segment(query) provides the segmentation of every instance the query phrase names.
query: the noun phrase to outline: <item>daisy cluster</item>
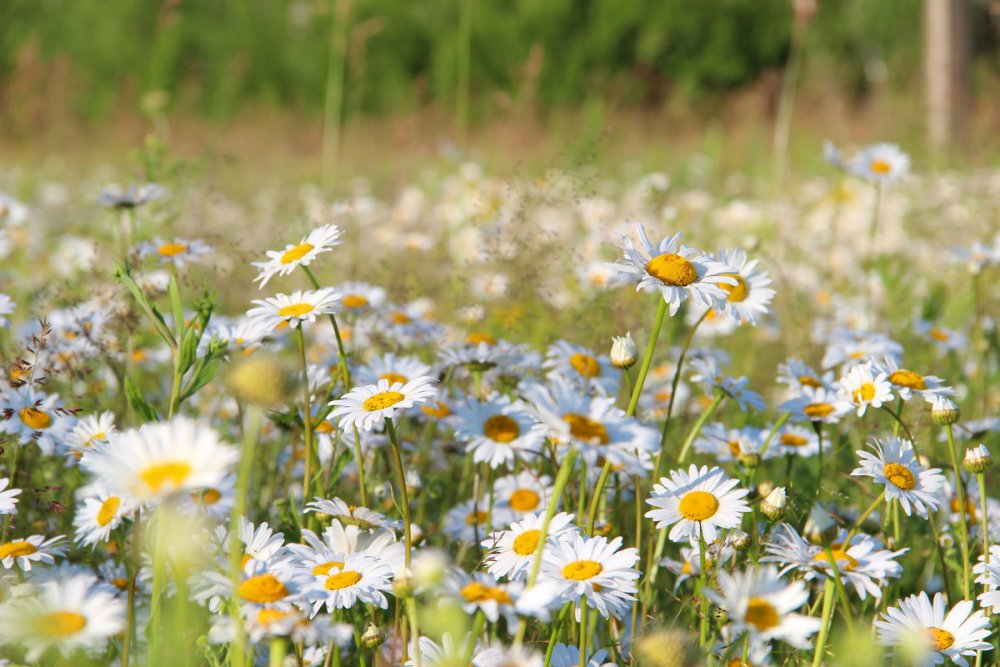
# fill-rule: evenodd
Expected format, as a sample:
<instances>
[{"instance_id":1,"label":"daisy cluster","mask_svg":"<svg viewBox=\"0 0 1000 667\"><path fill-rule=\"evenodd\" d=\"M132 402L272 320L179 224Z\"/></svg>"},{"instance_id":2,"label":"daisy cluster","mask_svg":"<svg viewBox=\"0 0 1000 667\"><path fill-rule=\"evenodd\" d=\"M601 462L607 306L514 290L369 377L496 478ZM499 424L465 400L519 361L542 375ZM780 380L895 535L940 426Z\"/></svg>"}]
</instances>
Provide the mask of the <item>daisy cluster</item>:
<instances>
[{"instance_id":1,"label":"daisy cluster","mask_svg":"<svg viewBox=\"0 0 1000 667\"><path fill-rule=\"evenodd\" d=\"M0 655L31 664L393 665L549 666L870 664L965 665L990 659L1000 601L1000 502L990 496L991 447L996 442L998 353L991 272L1000 264L1000 244L979 243L954 251L950 279L973 285L971 301L946 308L934 283L948 268L928 247L904 253L896 236L909 216L910 159L895 146L878 143L847 157L831 145L825 153L839 180L819 195L807 186L797 195L801 229L826 234L803 259L803 234L766 242L753 236L786 211L787 201L706 203L704 190L673 193L665 175L648 175L613 201L605 194L574 198L557 175L511 193L470 165L441 181L436 198L412 187L391 207L362 192L331 206L309 189L302 196L311 227L243 260L217 239L156 231L174 194L157 183L105 189L95 200L108 210L115 282L95 280L76 301L39 312L30 308L35 276L1 297ZM30 206L0 197L0 250L6 257L33 247ZM525 251L527 266L554 265L534 279L536 313L518 304L517 257L525 219L549 240ZM430 297L442 266L463 267L460 307ZM703 224L747 241L707 251L676 230ZM405 274L414 255L423 274L412 281L363 279L357 264L390 262L395 274ZM219 268L255 276L221 295L199 287ZM594 345L607 320L631 332ZM566 311L576 326L528 329ZM580 238L567 270L553 247ZM933 276L917 271L932 258ZM426 296L413 296L426 275Z\"/></svg>"}]
</instances>

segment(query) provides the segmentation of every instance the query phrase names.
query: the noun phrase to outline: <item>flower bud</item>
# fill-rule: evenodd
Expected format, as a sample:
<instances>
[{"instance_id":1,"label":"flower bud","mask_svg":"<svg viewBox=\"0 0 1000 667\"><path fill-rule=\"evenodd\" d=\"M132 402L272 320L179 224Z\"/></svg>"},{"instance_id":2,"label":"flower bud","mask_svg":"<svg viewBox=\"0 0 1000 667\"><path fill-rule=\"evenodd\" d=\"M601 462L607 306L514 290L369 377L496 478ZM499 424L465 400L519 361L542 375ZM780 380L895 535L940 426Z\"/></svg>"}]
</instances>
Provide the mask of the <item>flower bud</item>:
<instances>
[{"instance_id":1,"label":"flower bud","mask_svg":"<svg viewBox=\"0 0 1000 667\"><path fill-rule=\"evenodd\" d=\"M727 538L731 547L738 551L744 551L750 544L750 538L749 534L741 530L735 529L732 530Z\"/></svg>"},{"instance_id":2,"label":"flower bud","mask_svg":"<svg viewBox=\"0 0 1000 667\"><path fill-rule=\"evenodd\" d=\"M755 490L758 497L765 498L774 490L775 484L770 480L764 480L758 484Z\"/></svg>"},{"instance_id":3,"label":"flower bud","mask_svg":"<svg viewBox=\"0 0 1000 667\"><path fill-rule=\"evenodd\" d=\"M429 548L419 552L413 560L413 571L414 577L420 586L434 588L441 584L447 575L450 567L450 562L447 554L439 549Z\"/></svg>"},{"instance_id":4,"label":"flower bud","mask_svg":"<svg viewBox=\"0 0 1000 667\"><path fill-rule=\"evenodd\" d=\"M638 351L636 345L628 331L625 337L613 337L610 358L613 365L618 368L625 369L629 368L636 363Z\"/></svg>"},{"instance_id":5,"label":"flower bud","mask_svg":"<svg viewBox=\"0 0 1000 667\"><path fill-rule=\"evenodd\" d=\"M274 407L284 404L292 394L294 383L293 377L276 357L263 354L258 354L251 357L242 359L231 366L226 378L228 386L238 400L245 403L269 407Z\"/></svg>"},{"instance_id":6,"label":"flower bud","mask_svg":"<svg viewBox=\"0 0 1000 667\"><path fill-rule=\"evenodd\" d=\"M651 667L683 667L691 662L697 656L691 638L681 630L665 629L651 632L638 640L636 648L637 656L641 665Z\"/></svg>"},{"instance_id":7,"label":"flower bud","mask_svg":"<svg viewBox=\"0 0 1000 667\"><path fill-rule=\"evenodd\" d=\"M963 461L963 465L966 471L970 473L977 474L985 473L993 466L993 457L985 445L981 444L976 447L967 449Z\"/></svg>"},{"instance_id":8,"label":"flower bud","mask_svg":"<svg viewBox=\"0 0 1000 667\"><path fill-rule=\"evenodd\" d=\"M369 649L373 649L379 647L386 641L386 633L370 622L367 628L360 639L363 646Z\"/></svg>"},{"instance_id":9,"label":"flower bud","mask_svg":"<svg viewBox=\"0 0 1000 667\"><path fill-rule=\"evenodd\" d=\"M410 573L401 573L393 580L392 585L393 594L400 599L405 599L413 596L416 585L414 578Z\"/></svg>"},{"instance_id":10,"label":"flower bud","mask_svg":"<svg viewBox=\"0 0 1000 667\"><path fill-rule=\"evenodd\" d=\"M738 457L739 463L745 468L749 470L757 469L761 462L761 455L756 451L752 451L742 450Z\"/></svg>"},{"instance_id":11,"label":"flower bud","mask_svg":"<svg viewBox=\"0 0 1000 667\"><path fill-rule=\"evenodd\" d=\"M772 521L780 521L785 515L787 505L786 496L786 492L784 487L777 487L760 503L760 510L765 516Z\"/></svg>"},{"instance_id":12,"label":"flower bud","mask_svg":"<svg viewBox=\"0 0 1000 667\"><path fill-rule=\"evenodd\" d=\"M823 543L828 538L832 538L836 531L836 523L830 514L818 504L812 507L805 524L803 532L810 541L817 544Z\"/></svg>"},{"instance_id":13,"label":"flower bud","mask_svg":"<svg viewBox=\"0 0 1000 667\"><path fill-rule=\"evenodd\" d=\"M960 417L960 410L956 404L950 399L944 396L937 395L932 399L931 414L932 420L939 425L950 425L959 421Z\"/></svg>"}]
</instances>

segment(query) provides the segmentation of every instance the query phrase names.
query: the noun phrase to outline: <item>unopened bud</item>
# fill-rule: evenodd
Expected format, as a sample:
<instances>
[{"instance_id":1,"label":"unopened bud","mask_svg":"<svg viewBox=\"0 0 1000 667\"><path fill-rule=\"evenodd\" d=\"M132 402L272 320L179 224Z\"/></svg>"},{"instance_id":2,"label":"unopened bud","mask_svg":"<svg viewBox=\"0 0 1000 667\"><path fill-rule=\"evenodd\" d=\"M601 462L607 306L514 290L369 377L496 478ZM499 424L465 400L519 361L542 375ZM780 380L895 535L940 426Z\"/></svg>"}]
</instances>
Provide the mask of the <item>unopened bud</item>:
<instances>
[{"instance_id":1,"label":"unopened bud","mask_svg":"<svg viewBox=\"0 0 1000 667\"><path fill-rule=\"evenodd\" d=\"M744 551L750 544L750 535L742 530L735 529L729 533L728 539L729 545L734 549L738 551Z\"/></svg>"},{"instance_id":2,"label":"unopened bud","mask_svg":"<svg viewBox=\"0 0 1000 667\"><path fill-rule=\"evenodd\" d=\"M741 451L738 457L739 463L745 468L749 470L757 469L761 462L761 455L756 451Z\"/></svg>"},{"instance_id":3,"label":"unopened bud","mask_svg":"<svg viewBox=\"0 0 1000 667\"><path fill-rule=\"evenodd\" d=\"M959 421L960 417L960 410L956 404L950 399L944 396L937 395L932 399L931 414L932 420L939 425L950 425Z\"/></svg>"},{"instance_id":4,"label":"unopened bud","mask_svg":"<svg viewBox=\"0 0 1000 667\"><path fill-rule=\"evenodd\" d=\"M625 369L629 368L636 363L638 351L636 344L628 331L625 337L613 337L610 357L612 364L618 368Z\"/></svg>"},{"instance_id":5,"label":"unopened bud","mask_svg":"<svg viewBox=\"0 0 1000 667\"><path fill-rule=\"evenodd\" d=\"M370 622L367 628L360 639L363 646L369 649L377 648L385 642L386 638L385 632Z\"/></svg>"},{"instance_id":6,"label":"unopened bud","mask_svg":"<svg viewBox=\"0 0 1000 667\"><path fill-rule=\"evenodd\" d=\"M449 571L450 563L448 556L445 552L434 548L428 548L419 552L413 560L413 574L419 586L433 588L438 586L443 582Z\"/></svg>"},{"instance_id":7,"label":"unopened bud","mask_svg":"<svg viewBox=\"0 0 1000 667\"><path fill-rule=\"evenodd\" d=\"M294 382L293 377L276 357L263 354L256 354L251 357L243 358L231 366L226 378L228 386L238 400L245 403L268 407L274 407L284 404L292 393Z\"/></svg>"},{"instance_id":8,"label":"unopened bud","mask_svg":"<svg viewBox=\"0 0 1000 667\"><path fill-rule=\"evenodd\" d=\"M713 611L713 616L717 622L721 625L725 625L729 620L728 613L726 609L720 607L716 607Z\"/></svg>"},{"instance_id":9,"label":"unopened bud","mask_svg":"<svg viewBox=\"0 0 1000 667\"><path fill-rule=\"evenodd\" d=\"M392 585L393 594L400 599L405 599L412 596L416 587L416 583L413 576L408 573L402 573L393 580Z\"/></svg>"},{"instance_id":10,"label":"unopened bud","mask_svg":"<svg viewBox=\"0 0 1000 667\"><path fill-rule=\"evenodd\" d=\"M682 667L690 662L696 654L691 638L683 630L657 630L646 635L638 640L636 648L637 656L641 665L651 667Z\"/></svg>"},{"instance_id":11,"label":"unopened bud","mask_svg":"<svg viewBox=\"0 0 1000 667\"><path fill-rule=\"evenodd\" d=\"M759 483L756 488L756 492L758 497L765 498L774 490L775 484L770 480L766 480Z\"/></svg>"},{"instance_id":12,"label":"unopened bud","mask_svg":"<svg viewBox=\"0 0 1000 667\"><path fill-rule=\"evenodd\" d=\"M777 487L760 503L760 510L765 516L772 521L780 521L785 515L787 503L786 498L786 492L784 487Z\"/></svg>"},{"instance_id":13,"label":"unopened bud","mask_svg":"<svg viewBox=\"0 0 1000 667\"><path fill-rule=\"evenodd\" d=\"M828 538L833 536L836 531L836 523L830 514L817 504L812 507L804 527L803 531L806 537L812 542L818 544L825 542Z\"/></svg>"},{"instance_id":14,"label":"unopened bud","mask_svg":"<svg viewBox=\"0 0 1000 667\"><path fill-rule=\"evenodd\" d=\"M981 444L976 447L967 449L963 461L963 465L967 472L975 474L985 473L993 466L993 457L985 445Z\"/></svg>"}]
</instances>

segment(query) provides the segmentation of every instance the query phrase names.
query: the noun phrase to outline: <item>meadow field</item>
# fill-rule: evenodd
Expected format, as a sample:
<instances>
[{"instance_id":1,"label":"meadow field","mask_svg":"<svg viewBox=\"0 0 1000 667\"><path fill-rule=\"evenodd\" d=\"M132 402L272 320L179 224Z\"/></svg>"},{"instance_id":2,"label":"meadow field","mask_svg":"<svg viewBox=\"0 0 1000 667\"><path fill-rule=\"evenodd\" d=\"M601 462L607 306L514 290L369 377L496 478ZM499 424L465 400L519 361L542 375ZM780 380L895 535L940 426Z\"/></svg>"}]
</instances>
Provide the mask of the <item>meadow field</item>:
<instances>
[{"instance_id":1,"label":"meadow field","mask_svg":"<svg viewBox=\"0 0 1000 667\"><path fill-rule=\"evenodd\" d=\"M0 667L687 667L1000 665L1000 496L992 452L1000 447L1000 194L994 109L976 104L950 149L934 149L920 133L919 90L895 82L918 69L908 3L728 3L724 16L680 3L589 2L585 21L570 3L426 2L161 3L149 13L123 2L78 2L58 14L14 0L0 14L0 284ZM978 82L995 91L991 39L981 38Z\"/></svg>"}]
</instances>

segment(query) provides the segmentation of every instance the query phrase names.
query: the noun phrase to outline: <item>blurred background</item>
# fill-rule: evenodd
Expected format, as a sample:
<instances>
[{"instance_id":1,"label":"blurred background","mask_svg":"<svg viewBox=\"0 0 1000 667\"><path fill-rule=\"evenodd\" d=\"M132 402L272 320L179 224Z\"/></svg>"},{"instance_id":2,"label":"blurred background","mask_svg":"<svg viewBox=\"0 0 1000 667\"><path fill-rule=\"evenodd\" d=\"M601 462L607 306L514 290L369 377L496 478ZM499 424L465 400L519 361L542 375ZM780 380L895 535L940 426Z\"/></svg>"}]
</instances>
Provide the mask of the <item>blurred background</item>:
<instances>
[{"instance_id":1,"label":"blurred background","mask_svg":"<svg viewBox=\"0 0 1000 667\"><path fill-rule=\"evenodd\" d=\"M228 164L321 179L331 187L356 176L403 181L428 160L473 158L501 172L529 165L621 164L626 161L668 167L675 156L699 153L734 169L759 169L782 178L796 166L819 162L824 138L847 144L878 140L898 142L922 161L990 163L997 153L1000 122L1000 2L991 0L254 0L1 0L0 5L0 133L6 158L19 164L66 159L71 165L104 160L153 136L179 154L209 156Z\"/></svg>"}]
</instances>

